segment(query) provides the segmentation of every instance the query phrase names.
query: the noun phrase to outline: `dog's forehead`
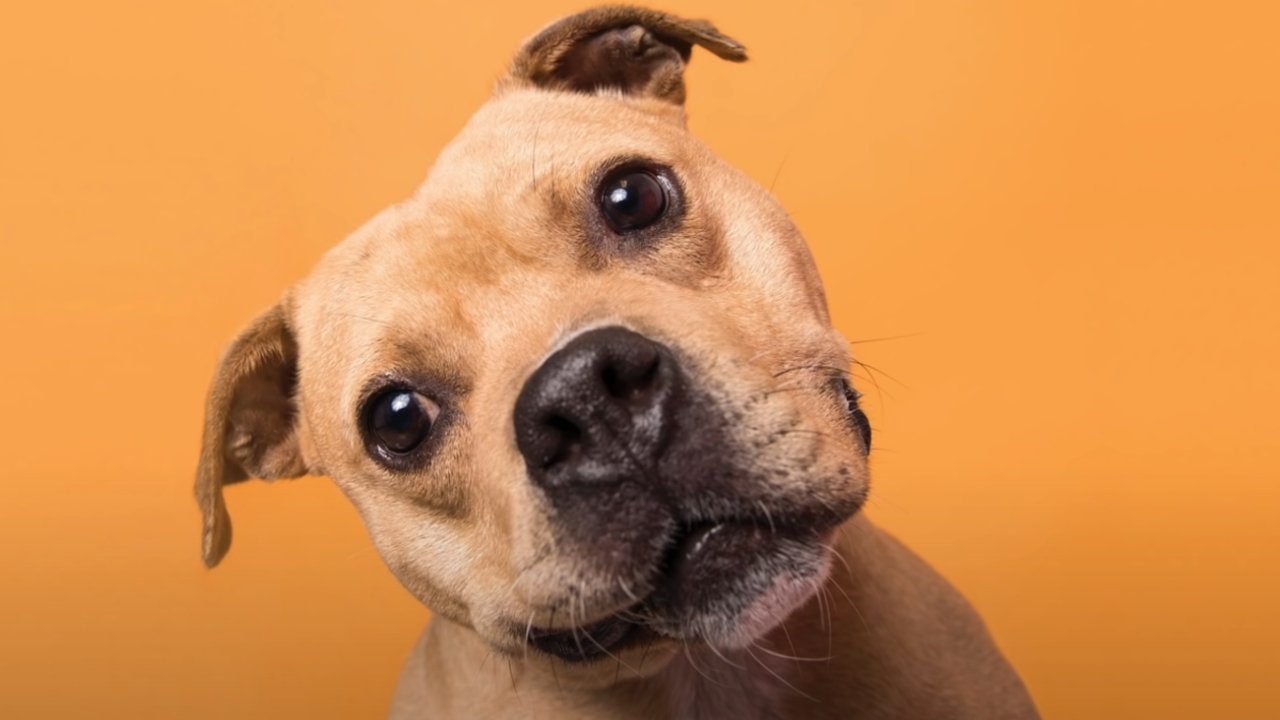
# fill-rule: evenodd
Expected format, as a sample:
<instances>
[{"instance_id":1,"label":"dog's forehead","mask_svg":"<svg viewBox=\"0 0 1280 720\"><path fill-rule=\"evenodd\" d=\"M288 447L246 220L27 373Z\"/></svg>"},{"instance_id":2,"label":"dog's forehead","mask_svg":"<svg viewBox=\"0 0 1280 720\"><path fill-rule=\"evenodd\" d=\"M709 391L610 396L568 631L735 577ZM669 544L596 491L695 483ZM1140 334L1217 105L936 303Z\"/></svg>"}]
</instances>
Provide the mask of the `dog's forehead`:
<instances>
[{"instance_id":1,"label":"dog's forehead","mask_svg":"<svg viewBox=\"0 0 1280 720\"><path fill-rule=\"evenodd\" d=\"M487 102L443 151L413 198L389 208L329 254L324 265L346 277L345 285L402 283L427 296L465 296L470 287L493 284L499 275L517 271L531 263L547 266L578 262L570 236L590 206L594 180L602 169L624 160L645 159L680 168L708 155L708 151L687 133L679 116L663 103L607 94L597 95L539 90L511 90Z\"/></svg>"},{"instance_id":2,"label":"dog's forehead","mask_svg":"<svg viewBox=\"0 0 1280 720\"><path fill-rule=\"evenodd\" d=\"M675 165L690 148L691 139L676 112L663 103L607 93L592 95L541 90L510 90L484 104L455 139L442 152L419 193L430 207L502 208L517 205L536 194L581 192L581 183L604 162L636 156Z\"/></svg>"}]
</instances>

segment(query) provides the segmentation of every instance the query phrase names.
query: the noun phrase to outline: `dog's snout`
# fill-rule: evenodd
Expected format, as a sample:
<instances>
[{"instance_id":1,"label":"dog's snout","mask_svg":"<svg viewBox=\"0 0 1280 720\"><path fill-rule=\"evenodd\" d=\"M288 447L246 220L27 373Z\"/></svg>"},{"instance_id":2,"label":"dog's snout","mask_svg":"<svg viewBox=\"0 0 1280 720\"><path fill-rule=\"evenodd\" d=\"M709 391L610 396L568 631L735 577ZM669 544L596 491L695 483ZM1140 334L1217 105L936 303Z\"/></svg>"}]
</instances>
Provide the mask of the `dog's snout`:
<instances>
[{"instance_id":1,"label":"dog's snout","mask_svg":"<svg viewBox=\"0 0 1280 720\"><path fill-rule=\"evenodd\" d=\"M526 462L532 480L546 486L567 486L608 482L644 475L659 455L669 427L671 407L679 391L679 375L675 360L668 348L624 327L608 327L585 332L549 357L528 380L516 402L514 418L517 445Z\"/></svg>"}]
</instances>

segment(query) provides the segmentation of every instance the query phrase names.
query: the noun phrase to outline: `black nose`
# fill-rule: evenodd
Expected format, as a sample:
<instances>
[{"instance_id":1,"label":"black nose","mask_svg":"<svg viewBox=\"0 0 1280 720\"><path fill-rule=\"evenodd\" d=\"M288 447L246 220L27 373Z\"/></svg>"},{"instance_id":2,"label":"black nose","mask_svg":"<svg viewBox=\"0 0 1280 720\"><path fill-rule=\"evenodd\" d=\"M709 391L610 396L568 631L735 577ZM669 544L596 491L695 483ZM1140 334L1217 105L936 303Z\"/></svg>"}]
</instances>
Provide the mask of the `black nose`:
<instances>
[{"instance_id":1,"label":"black nose","mask_svg":"<svg viewBox=\"0 0 1280 720\"><path fill-rule=\"evenodd\" d=\"M514 418L517 444L534 482L550 487L595 484L643 476L655 464L669 431L670 411L681 389L675 359L667 348L623 327L608 327L585 332L549 357L529 379L516 402Z\"/></svg>"}]
</instances>

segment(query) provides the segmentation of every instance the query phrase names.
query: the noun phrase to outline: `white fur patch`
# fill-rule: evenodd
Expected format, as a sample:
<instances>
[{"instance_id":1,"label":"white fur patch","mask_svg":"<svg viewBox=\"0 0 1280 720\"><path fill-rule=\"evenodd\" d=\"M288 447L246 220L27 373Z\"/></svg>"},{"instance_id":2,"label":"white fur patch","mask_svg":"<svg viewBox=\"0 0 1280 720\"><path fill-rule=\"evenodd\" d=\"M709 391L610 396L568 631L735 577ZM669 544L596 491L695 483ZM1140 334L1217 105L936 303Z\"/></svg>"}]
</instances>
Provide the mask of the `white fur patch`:
<instances>
[{"instance_id":1,"label":"white fur patch","mask_svg":"<svg viewBox=\"0 0 1280 720\"><path fill-rule=\"evenodd\" d=\"M745 648L778 626L818 592L818 588L825 582L829 574L831 562L830 557L824 557L817 571L800 577L784 571L775 577L766 590L737 615L736 622L730 624L721 638L716 639L718 645L728 648Z\"/></svg>"}]
</instances>

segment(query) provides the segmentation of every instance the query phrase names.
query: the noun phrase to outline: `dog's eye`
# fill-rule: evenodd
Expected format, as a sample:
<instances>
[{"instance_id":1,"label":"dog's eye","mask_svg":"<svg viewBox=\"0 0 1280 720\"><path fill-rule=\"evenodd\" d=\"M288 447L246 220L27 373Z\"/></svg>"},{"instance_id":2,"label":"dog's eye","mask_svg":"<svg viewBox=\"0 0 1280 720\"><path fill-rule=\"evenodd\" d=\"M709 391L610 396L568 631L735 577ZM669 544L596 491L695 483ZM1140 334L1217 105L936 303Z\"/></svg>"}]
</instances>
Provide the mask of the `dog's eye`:
<instances>
[{"instance_id":1,"label":"dog's eye","mask_svg":"<svg viewBox=\"0 0 1280 720\"><path fill-rule=\"evenodd\" d=\"M857 392L847 380L840 380L847 411L854 428L862 442L864 451L870 453L872 439L872 430L868 418L860 407L859 401L861 394Z\"/></svg>"},{"instance_id":2,"label":"dog's eye","mask_svg":"<svg viewBox=\"0 0 1280 720\"><path fill-rule=\"evenodd\" d=\"M633 168L624 168L609 175L602 184L599 201L602 214L613 231L621 234L645 228L653 224L663 217L668 205L667 187L662 178L649 170Z\"/></svg>"},{"instance_id":3,"label":"dog's eye","mask_svg":"<svg viewBox=\"0 0 1280 720\"><path fill-rule=\"evenodd\" d=\"M430 400L421 394L405 388L393 388L374 398L369 407L367 418L367 431L371 440L384 452L394 455L403 455L416 449L427 437L430 432L434 418L438 415L438 407Z\"/></svg>"}]
</instances>

